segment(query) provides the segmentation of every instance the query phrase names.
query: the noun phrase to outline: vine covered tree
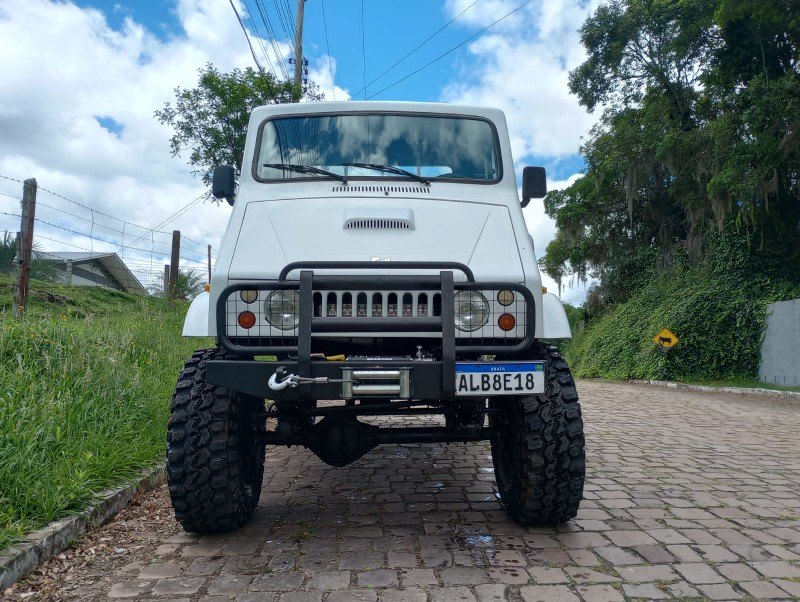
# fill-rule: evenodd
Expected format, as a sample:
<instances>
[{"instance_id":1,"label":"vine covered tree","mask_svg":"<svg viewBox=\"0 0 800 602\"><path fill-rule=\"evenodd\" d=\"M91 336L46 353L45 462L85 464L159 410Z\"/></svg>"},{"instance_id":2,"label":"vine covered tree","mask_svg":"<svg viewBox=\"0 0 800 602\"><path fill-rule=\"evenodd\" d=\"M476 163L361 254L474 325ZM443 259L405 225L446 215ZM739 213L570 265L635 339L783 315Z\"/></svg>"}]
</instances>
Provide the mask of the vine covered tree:
<instances>
[{"instance_id":1,"label":"vine covered tree","mask_svg":"<svg viewBox=\"0 0 800 602\"><path fill-rule=\"evenodd\" d=\"M585 175L566 190L549 194L545 202L546 210L557 221L557 238L549 245L541 263L545 272L558 279L572 275L599 279L593 299L601 306L624 300L656 273L685 263L699 263L719 251L711 244L716 231L746 240L754 256L773 258L784 272L800 280L800 16L795 0L608 0L582 25L581 36L589 58L570 74L570 89L589 110L603 109L602 116L581 150L586 162Z\"/></svg>"}]
</instances>

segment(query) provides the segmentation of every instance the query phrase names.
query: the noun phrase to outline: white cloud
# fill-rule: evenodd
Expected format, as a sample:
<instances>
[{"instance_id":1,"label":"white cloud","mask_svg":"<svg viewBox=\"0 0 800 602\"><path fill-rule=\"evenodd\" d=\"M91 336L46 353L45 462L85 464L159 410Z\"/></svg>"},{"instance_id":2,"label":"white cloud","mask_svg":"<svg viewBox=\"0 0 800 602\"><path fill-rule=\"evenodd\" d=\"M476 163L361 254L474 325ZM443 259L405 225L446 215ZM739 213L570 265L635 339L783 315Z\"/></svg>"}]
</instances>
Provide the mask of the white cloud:
<instances>
[{"instance_id":1,"label":"white cloud","mask_svg":"<svg viewBox=\"0 0 800 602\"><path fill-rule=\"evenodd\" d=\"M462 66L459 80L444 89L442 96L445 101L498 107L506 111L514 155L518 161L529 155L559 158L577 154L581 138L595 122L596 117L587 113L568 91L568 72L576 67L585 57L577 29L586 17L598 5L598 0L586 3L581 0L554 0L530 4L490 30L469 46L470 62ZM485 27L518 6L519 2L507 0L494 0L477 4L462 16L461 20L476 27ZM471 4L471 0L448 0L446 8L453 17Z\"/></svg>"},{"instance_id":2,"label":"white cloud","mask_svg":"<svg viewBox=\"0 0 800 602\"><path fill-rule=\"evenodd\" d=\"M346 101L351 99L351 93L347 90L335 85L335 81L337 70L337 64L335 58L325 55L312 61L309 70L309 80L317 84L325 96L325 101Z\"/></svg>"},{"instance_id":3,"label":"white cloud","mask_svg":"<svg viewBox=\"0 0 800 602\"><path fill-rule=\"evenodd\" d=\"M37 178L39 185L92 208L92 212L40 190L37 217L59 226L103 238L118 240L122 235L107 228L124 229L128 244L137 228L104 217L101 212L134 224L155 226L204 192L201 182L190 174L184 158L171 158L169 151L170 130L156 121L152 113L174 98L174 87L195 87L198 69L210 61L222 71L252 65L252 58L238 23L228 4L181 0L175 8L184 32L163 41L127 17L118 31L111 28L102 13L70 4L43 0L5 0L0 7L0 56L4 56L0 95L0 174L19 179ZM163 226L163 230L181 229L183 234L201 243L196 254L186 250L189 258L202 258L205 243L217 244L228 215L227 206L201 202L183 216ZM41 247L50 250L73 250L77 247L108 250L112 245L87 239L46 224L37 224L36 234L65 244L41 238ZM22 184L0 179L0 192L18 197ZM0 212L19 213L15 199L0 195ZM19 219L0 214L0 230L18 230ZM97 118L111 119L119 131L110 131L101 126ZM137 244L164 253L166 248L151 242Z\"/></svg>"}]
</instances>

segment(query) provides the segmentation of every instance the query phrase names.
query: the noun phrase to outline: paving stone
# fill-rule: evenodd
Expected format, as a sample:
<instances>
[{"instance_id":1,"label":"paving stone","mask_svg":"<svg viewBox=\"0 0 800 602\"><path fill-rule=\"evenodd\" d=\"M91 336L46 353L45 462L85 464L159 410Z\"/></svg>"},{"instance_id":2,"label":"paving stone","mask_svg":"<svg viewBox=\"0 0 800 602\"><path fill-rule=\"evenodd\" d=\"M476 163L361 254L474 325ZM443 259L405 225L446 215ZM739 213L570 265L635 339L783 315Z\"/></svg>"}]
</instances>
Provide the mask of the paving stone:
<instances>
[{"instance_id":1,"label":"paving stone","mask_svg":"<svg viewBox=\"0 0 800 602\"><path fill-rule=\"evenodd\" d=\"M651 565L649 566L631 566L615 567L616 571L624 581L642 583L640 582L672 581L680 578L671 567L667 565Z\"/></svg>"},{"instance_id":2,"label":"paving stone","mask_svg":"<svg viewBox=\"0 0 800 602\"><path fill-rule=\"evenodd\" d=\"M253 579L253 576L230 574L221 574L220 576L213 578L207 589L207 593L213 595L217 594L226 595L245 593Z\"/></svg>"},{"instance_id":3,"label":"paving stone","mask_svg":"<svg viewBox=\"0 0 800 602\"><path fill-rule=\"evenodd\" d=\"M719 564L714 568L727 579L734 582L743 581L755 581L759 579L759 575L749 566L743 563L726 563L722 564Z\"/></svg>"},{"instance_id":4,"label":"paving stone","mask_svg":"<svg viewBox=\"0 0 800 602\"><path fill-rule=\"evenodd\" d=\"M522 567L526 565L525 557L519 551L511 550L497 550L489 555L489 564L493 566L511 566Z\"/></svg>"},{"instance_id":5,"label":"paving stone","mask_svg":"<svg viewBox=\"0 0 800 602\"><path fill-rule=\"evenodd\" d=\"M129 581L117 583L112 585L107 595L111 599L117 599L134 598L141 595L150 590L153 582Z\"/></svg>"},{"instance_id":6,"label":"paving stone","mask_svg":"<svg viewBox=\"0 0 800 602\"><path fill-rule=\"evenodd\" d=\"M206 580L204 577L182 577L178 578L166 578L157 581L152 590L155 595L191 595L197 593L201 587L205 584Z\"/></svg>"},{"instance_id":7,"label":"paving stone","mask_svg":"<svg viewBox=\"0 0 800 602\"><path fill-rule=\"evenodd\" d=\"M350 583L350 571L334 571L330 572L317 572L312 574L310 579L306 586L307 589L318 590L327 590L344 589L348 587Z\"/></svg>"},{"instance_id":8,"label":"paving stone","mask_svg":"<svg viewBox=\"0 0 800 602\"><path fill-rule=\"evenodd\" d=\"M622 585L624 593L630 598L643 598L649 600L660 600L669 598L669 595L652 584L630 584L626 583Z\"/></svg>"},{"instance_id":9,"label":"paving stone","mask_svg":"<svg viewBox=\"0 0 800 602\"><path fill-rule=\"evenodd\" d=\"M475 595L477 602L503 602L508 599L507 594L508 588L506 585L498 584L482 584L484 585L479 585L474 588Z\"/></svg>"},{"instance_id":10,"label":"paving stone","mask_svg":"<svg viewBox=\"0 0 800 602\"><path fill-rule=\"evenodd\" d=\"M793 598L800 599L800 582L796 581L791 581L780 579L774 579L773 582L774 583L793 597Z\"/></svg>"},{"instance_id":11,"label":"paving stone","mask_svg":"<svg viewBox=\"0 0 800 602\"><path fill-rule=\"evenodd\" d=\"M194 576L211 575L217 572L225 563L225 558L221 557L216 557L214 558L198 558L192 561L187 570L187 575Z\"/></svg>"},{"instance_id":12,"label":"paving stone","mask_svg":"<svg viewBox=\"0 0 800 602\"><path fill-rule=\"evenodd\" d=\"M295 571L279 571L262 574L255 578L250 587L251 591L286 591L298 588L302 585L305 578L303 573Z\"/></svg>"},{"instance_id":13,"label":"paving stone","mask_svg":"<svg viewBox=\"0 0 800 602\"><path fill-rule=\"evenodd\" d=\"M409 588L411 589L395 590L383 590L378 593L379 602L426 602L428 597L426 592L424 590L416 588Z\"/></svg>"},{"instance_id":14,"label":"paving stone","mask_svg":"<svg viewBox=\"0 0 800 602\"><path fill-rule=\"evenodd\" d=\"M479 568L458 567L444 568L439 572L439 576L445 586L454 585L473 585L490 582L487 571Z\"/></svg>"},{"instance_id":15,"label":"paving stone","mask_svg":"<svg viewBox=\"0 0 800 602\"><path fill-rule=\"evenodd\" d=\"M277 602L322 602L322 593L320 592L300 591L302 592L289 592L281 594Z\"/></svg>"},{"instance_id":16,"label":"paving stone","mask_svg":"<svg viewBox=\"0 0 800 602\"><path fill-rule=\"evenodd\" d=\"M476 598L469 588L465 587L445 587L441 588L434 588L429 591L429 602L477 602Z\"/></svg>"},{"instance_id":17,"label":"paving stone","mask_svg":"<svg viewBox=\"0 0 800 602\"><path fill-rule=\"evenodd\" d=\"M603 534L610 539L614 545L621 547L627 547L643 545L654 545L658 543L655 539L643 531L611 531Z\"/></svg>"},{"instance_id":18,"label":"paving stone","mask_svg":"<svg viewBox=\"0 0 800 602\"><path fill-rule=\"evenodd\" d=\"M678 544L674 545L668 545L667 548L668 552L673 555L676 560L683 563L698 563L703 561L703 558L690 546L682 544Z\"/></svg>"},{"instance_id":19,"label":"paving stone","mask_svg":"<svg viewBox=\"0 0 800 602\"><path fill-rule=\"evenodd\" d=\"M644 560L642 558L631 553L622 548L614 546L605 546L605 547L594 548L594 552L612 564L617 565L628 565L643 564Z\"/></svg>"},{"instance_id":20,"label":"paving stone","mask_svg":"<svg viewBox=\"0 0 800 602\"><path fill-rule=\"evenodd\" d=\"M183 566L172 563L153 563L144 566L138 575L138 579L143 580L176 577L181 574Z\"/></svg>"},{"instance_id":21,"label":"paving stone","mask_svg":"<svg viewBox=\"0 0 800 602\"><path fill-rule=\"evenodd\" d=\"M533 586L524 586L520 588L520 592L523 602L580 602L578 596L572 592L568 586L564 585L537 585Z\"/></svg>"},{"instance_id":22,"label":"paving stone","mask_svg":"<svg viewBox=\"0 0 800 602\"><path fill-rule=\"evenodd\" d=\"M706 564L700 563L678 563L673 565L673 568L682 575L687 582L694 584L705 584L722 583L726 580Z\"/></svg>"},{"instance_id":23,"label":"paving stone","mask_svg":"<svg viewBox=\"0 0 800 602\"><path fill-rule=\"evenodd\" d=\"M739 582L738 586L757 599L782 599L786 597L786 592L775 584L769 581L756 581L754 582Z\"/></svg>"},{"instance_id":24,"label":"paving stone","mask_svg":"<svg viewBox=\"0 0 800 602\"><path fill-rule=\"evenodd\" d=\"M667 589L672 596L673 597L682 599L685 598L693 598L700 597L699 591L685 581L680 580L666 585Z\"/></svg>"},{"instance_id":25,"label":"paving stone","mask_svg":"<svg viewBox=\"0 0 800 602\"><path fill-rule=\"evenodd\" d=\"M701 584L696 587L710 600L735 600L743 597L743 594L736 592L728 583L721 584Z\"/></svg>"},{"instance_id":26,"label":"paving stone","mask_svg":"<svg viewBox=\"0 0 800 602\"><path fill-rule=\"evenodd\" d=\"M416 567L418 563L416 555L408 552L387 552L387 565L396 568L411 568Z\"/></svg>"},{"instance_id":27,"label":"paving stone","mask_svg":"<svg viewBox=\"0 0 800 602\"><path fill-rule=\"evenodd\" d=\"M527 584L531 578L529 574L523 567L491 567L488 571L489 578L491 582L516 585Z\"/></svg>"},{"instance_id":28,"label":"paving stone","mask_svg":"<svg viewBox=\"0 0 800 602\"><path fill-rule=\"evenodd\" d=\"M672 563L676 558L661 546L653 545L651 546L634 546L633 550L644 558L648 562L652 564Z\"/></svg>"},{"instance_id":29,"label":"paving stone","mask_svg":"<svg viewBox=\"0 0 800 602\"><path fill-rule=\"evenodd\" d=\"M785 561L774 561L770 562L754 562L748 563L760 573L768 577L775 578L786 578L791 579L796 578L800 578L800 568L797 567Z\"/></svg>"},{"instance_id":30,"label":"paving stone","mask_svg":"<svg viewBox=\"0 0 800 602\"><path fill-rule=\"evenodd\" d=\"M411 586L417 586L438 585L438 581L433 571L429 569L409 569L405 570L401 570L399 575L400 579L401 587L405 588Z\"/></svg>"},{"instance_id":31,"label":"paving stone","mask_svg":"<svg viewBox=\"0 0 800 602\"><path fill-rule=\"evenodd\" d=\"M378 570L363 572L357 574L357 583L359 587L398 587L398 579L396 571L383 569L384 570Z\"/></svg>"},{"instance_id":32,"label":"paving stone","mask_svg":"<svg viewBox=\"0 0 800 602\"><path fill-rule=\"evenodd\" d=\"M581 597L588 602L624 602L624 597L620 592L610 585L577 585L577 591Z\"/></svg>"},{"instance_id":33,"label":"paving stone","mask_svg":"<svg viewBox=\"0 0 800 602\"><path fill-rule=\"evenodd\" d=\"M352 589L350 590L342 590L334 591L329 594L326 602L377 602L377 594L375 590Z\"/></svg>"},{"instance_id":34,"label":"paving stone","mask_svg":"<svg viewBox=\"0 0 800 602\"><path fill-rule=\"evenodd\" d=\"M607 583L620 581L619 577L613 576L590 569L581 567L566 567L565 571L575 582L580 584L593 583Z\"/></svg>"},{"instance_id":35,"label":"paving stone","mask_svg":"<svg viewBox=\"0 0 800 602\"><path fill-rule=\"evenodd\" d=\"M709 545L696 545L695 548L703 558L707 562L719 563L724 562L736 562L739 558L737 555L723 547L718 545L711 544Z\"/></svg>"},{"instance_id":36,"label":"paving stone","mask_svg":"<svg viewBox=\"0 0 800 602\"><path fill-rule=\"evenodd\" d=\"M537 585L545 585L567 583L569 582L569 578L561 568L539 567L531 567L527 570Z\"/></svg>"}]
</instances>

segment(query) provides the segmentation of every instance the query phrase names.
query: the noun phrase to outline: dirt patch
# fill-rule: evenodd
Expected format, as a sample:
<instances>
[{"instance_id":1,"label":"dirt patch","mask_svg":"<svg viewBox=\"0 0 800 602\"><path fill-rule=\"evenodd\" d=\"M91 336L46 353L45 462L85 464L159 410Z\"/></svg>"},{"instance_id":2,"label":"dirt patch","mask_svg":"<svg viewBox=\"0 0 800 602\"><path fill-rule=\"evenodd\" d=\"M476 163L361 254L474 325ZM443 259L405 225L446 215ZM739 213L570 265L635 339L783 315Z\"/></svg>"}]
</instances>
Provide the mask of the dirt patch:
<instances>
[{"instance_id":1,"label":"dirt patch","mask_svg":"<svg viewBox=\"0 0 800 602\"><path fill-rule=\"evenodd\" d=\"M48 561L22 580L0 594L0 599L11 602L24 601L48 601L87 600L86 593L91 590L95 595L87 599L103 600L116 574L128 567L147 563L152 559L154 550L164 538L182 531L180 525L175 521L166 486L162 485L151 492L136 494L130 505L121 511L108 523L81 537L74 546Z\"/></svg>"}]
</instances>

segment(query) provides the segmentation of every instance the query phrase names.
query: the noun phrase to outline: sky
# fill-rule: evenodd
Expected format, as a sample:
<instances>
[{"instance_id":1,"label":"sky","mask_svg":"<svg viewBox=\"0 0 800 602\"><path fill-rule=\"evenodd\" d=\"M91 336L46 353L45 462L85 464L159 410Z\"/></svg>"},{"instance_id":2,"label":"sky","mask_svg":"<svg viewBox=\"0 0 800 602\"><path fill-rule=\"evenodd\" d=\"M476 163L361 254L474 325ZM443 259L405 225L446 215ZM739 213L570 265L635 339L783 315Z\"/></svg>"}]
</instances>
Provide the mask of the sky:
<instances>
[{"instance_id":1,"label":"sky","mask_svg":"<svg viewBox=\"0 0 800 602\"><path fill-rule=\"evenodd\" d=\"M155 119L153 113L174 99L174 89L195 87L198 69L210 62L223 72L256 64L230 1L241 14L260 64L280 76L291 71L296 0L0 0L0 231L19 231L19 201L23 180L34 177L38 181L36 240L40 251L116 251L144 281L157 277L168 260L171 230L182 231L182 264L204 270L208 244L214 257L230 208L203 199L205 188L182 157L170 156L170 130ZM586 58L577 30L601 0L404 0L305 0L303 47L311 78L329 100L414 100L499 107L507 114L517 175L526 164L547 167L549 189L563 188L577 178L584 166L579 151L581 140L596 121L567 90L568 73ZM540 257L556 228L535 199L523 212ZM579 305L585 298L585 285L565 281L561 299ZM555 292L558 286L545 276L547 288Z\"/></svg>"}]
</instances>

